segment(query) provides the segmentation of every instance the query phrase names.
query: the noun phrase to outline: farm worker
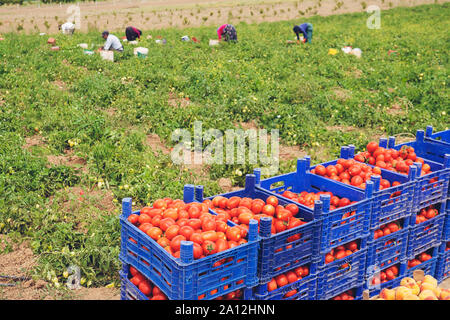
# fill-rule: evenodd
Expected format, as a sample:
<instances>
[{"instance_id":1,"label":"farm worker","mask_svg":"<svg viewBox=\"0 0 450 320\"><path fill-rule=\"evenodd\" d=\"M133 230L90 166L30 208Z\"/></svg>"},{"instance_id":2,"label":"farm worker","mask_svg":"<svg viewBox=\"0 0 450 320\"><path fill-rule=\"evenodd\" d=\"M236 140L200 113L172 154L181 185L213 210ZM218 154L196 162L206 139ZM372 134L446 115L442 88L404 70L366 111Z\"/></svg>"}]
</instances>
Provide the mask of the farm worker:
<instances>
[{"instance_id":1,"label":"farm worker","mask_svg":"<svg viewBox=\"0 0 450 320\"><path fill-rule=\"evenodd\" d=\"M139 40L142 34L142 31L134 27L130 26L128 27L127 27L125 31L126 37L128 41L132 41L136 40L137 37Z\"/></svg>"},{"instance_id":2,"label":"farm worker","mask_svg":"<svg viewBox=\"0 0 450 320\"><path fill-rule=\"evenodd\" d=\"M303 24L294 26L293 30L296 34L298 43L300 40L299 34L302 33L303 35L304 41L303 39L304 44L307 40L308 43L311 43L312 39L313 27L311 23L303 23Z\"/></svg>"},{"instance_id":3,"label":"farm worker","mask_svg":"<svg viewBox=\"0 0 450 320\"><path fill-rule=\"evenodd\" d=\"M73 34L75 29L75 25L74 24L70 22L67 22L63 24L58 26L59 30L61 30L63 34Z\"/></svg>"},{"instance_id":4,"label":"farm worker","mask_svg":"<svg viewBox=\"0 0 450 320\"><path fill-rule=\"evenodd\" d=\"M108 31L104 31L102 34L102 36L106 41L104 45L100 50L115 50L121 52L123 52L123 47L120 41L115 35L109 34L109 32Z\"/></svg>"},{"instance_id":5,"label":"farm worker","mask_svg":"<svg viewBox=\"0 0 450 320\"><path fill-rule=\"evenodd\" d=\"M218 39L220 42L222 39L222 37L224 37L224 41L237 41L237 35L236 30L234 26L230 24L224 24L217 29Z\"/></svg>"}]
</instances>

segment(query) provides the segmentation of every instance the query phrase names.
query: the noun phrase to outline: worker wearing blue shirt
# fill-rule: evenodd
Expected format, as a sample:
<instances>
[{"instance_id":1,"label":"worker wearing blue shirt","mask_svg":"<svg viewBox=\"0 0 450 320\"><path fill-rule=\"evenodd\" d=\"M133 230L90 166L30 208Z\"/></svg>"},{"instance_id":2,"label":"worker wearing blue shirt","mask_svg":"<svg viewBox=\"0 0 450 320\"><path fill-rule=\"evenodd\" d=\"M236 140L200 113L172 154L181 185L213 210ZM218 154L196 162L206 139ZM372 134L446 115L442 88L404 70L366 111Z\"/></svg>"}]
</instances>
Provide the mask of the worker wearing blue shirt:
<instances>
[{"instance_id":1,"label":"worker wearing blue shirt","mask_svg":"<svg viewBox=\"0 0 450 320\"><path fill-rule=\"evenodd\" d=\"M297 40L299 41L300 39L299 34L302 33L304 38L303 42L306 42L311 43L312 39L313 27L311 23L304 23L300 25L295 25L293 29L297 36Z\"/></svg>"}]
</instances>

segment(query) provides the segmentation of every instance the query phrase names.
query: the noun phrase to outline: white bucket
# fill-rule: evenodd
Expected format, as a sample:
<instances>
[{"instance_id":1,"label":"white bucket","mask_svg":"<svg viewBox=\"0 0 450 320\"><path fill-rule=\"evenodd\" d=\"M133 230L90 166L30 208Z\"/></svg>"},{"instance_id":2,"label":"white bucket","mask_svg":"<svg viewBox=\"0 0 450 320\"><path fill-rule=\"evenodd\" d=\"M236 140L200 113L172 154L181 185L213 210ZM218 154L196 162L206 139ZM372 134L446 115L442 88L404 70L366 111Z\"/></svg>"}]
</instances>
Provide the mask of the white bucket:
<instances>
[{"instance_id":1,"label":"white bucket","mask_svg":"<svg viewBox=\"0 0 450 320\"><path fill-rule=\"evenodd\" d=\"M112 51L100 51L100 56L103 58L101 59L112 61L113 63L114 59L114 52Z\"/></svg>"}]
</instances>

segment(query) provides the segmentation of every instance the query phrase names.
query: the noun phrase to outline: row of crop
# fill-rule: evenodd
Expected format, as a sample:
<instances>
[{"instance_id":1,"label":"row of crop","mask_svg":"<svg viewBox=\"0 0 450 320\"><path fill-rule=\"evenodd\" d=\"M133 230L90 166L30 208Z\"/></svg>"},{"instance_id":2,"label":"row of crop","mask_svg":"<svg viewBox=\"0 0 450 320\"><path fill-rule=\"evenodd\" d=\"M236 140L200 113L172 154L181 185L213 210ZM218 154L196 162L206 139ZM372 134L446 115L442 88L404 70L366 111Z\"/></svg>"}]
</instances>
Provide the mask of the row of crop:
<instances>
[{"instance_id":1,"label":"row of crop","mask_svg":"<svg viewBox=\"0 0 450 320\"><path fill-rule=\"evenodd\" d=\"M375 295L382 287L394 285L396 279L418 267L411 261L418 260L421 268L428 267L434 274L439 254L438 247L447 236L443 233L450 172L448 157L441 164L424 158L409 166L408 175L368 164L363 164L355 160L352 147L343 147L340 159L310 168L309 158L299 159L296 172L261 180L259 170L247 176L245 189L207 198L203 198L203 186L185 185L184 200L160 199L150 206L133 213L130 198L124 199L121 219L122 231L122 244L120 258L125 266L131 265L144 275L170 299L217 299L239 291L244 299L329 299L364 285ZM364 182L345 183L345 173L353 177L359 176ZM429 165L429 170L423 173L422 166ZM354 294L352 298L359 298L360 294Z\"/></svg>"}]
</instances>

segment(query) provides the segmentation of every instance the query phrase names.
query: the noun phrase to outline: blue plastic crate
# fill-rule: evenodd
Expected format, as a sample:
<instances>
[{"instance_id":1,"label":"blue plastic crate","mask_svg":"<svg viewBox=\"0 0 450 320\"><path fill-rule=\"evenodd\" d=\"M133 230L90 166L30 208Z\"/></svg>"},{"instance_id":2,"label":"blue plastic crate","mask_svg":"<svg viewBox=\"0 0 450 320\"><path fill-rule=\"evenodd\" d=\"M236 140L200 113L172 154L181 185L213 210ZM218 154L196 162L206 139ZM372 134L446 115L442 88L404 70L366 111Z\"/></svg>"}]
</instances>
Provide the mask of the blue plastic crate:
<instances>
[{"instance_id":1,"label":"blue plastic crate","mask_svg":"<svg viewBox=\"0 0 450 320\"><path fill-rule=\"evenodd\" d=\"M424 262L423 262L416 266L411 268L406 267L406 276L413 277L413 272L416 270L423 270L426 275L430 275L434 277L435 277L436 273L436 266L438 261L440 244L436 246L435 246L424 251L432 256L432 258Z\"/></svg>"},{"instance_id":2,"label":"blue plastic crate","mask_svg":"<svg viewBox=\"0 0 450 320\"><path fill-rule=\"evenodd\" d=\"M299 193L303 191L312 192L317 192L322 191L331 192L340 198L344 197L357 203L330 211L330 195L320 195L320 201L316 202L314 208L312 209L289 199L284 197L283 198L294 203L312 213L316 212L315 217L320 223L320 234L319 253L323 254L331 250L332 248L355 239L363 237L368 234L370 221L370 216L372 204L372 196L373 184L369 181L366 191L355 189L343 184L338 184L331 180L308 172L310 164L310 157L306 157L297 161L297 171L266 179L259 181L260 173L259 169L255 170L255 174L261 188L273 194L279 195L288 190L295 193ZM353 215L343 218L347 213L354 213Z\"/></svg>"},{"instance_id":3,"label":"blue plastic crate","mask_svg":"<svg viewBox=\"0 0 450 320\"><path fill-rule=\"evenodd\" d=\"M366 280L364 284L364 289L367 290L368 294L370 298L380 294L382 289L387 288L391 289L399 286L402 279L406 274L406 270L407 262L404 260L392 265L397 265L398 270L398 274L396 278L380 284L374 285L372 283L374 277L380 277L380 272L385 270L391 266L385 268L373 270L369 270L369 272L365 275Z\"/></svg>"},{"instance_id":4,"label":"blue plastic crate","mask_svg":"<svg viewBox=\"0 0 450 320\"><path fill-rule=\"evenodd\" d=\"M364 281L365 271L365 266L367 255L367 248L354 253L347 257L330 263L321 268L318 268L318 273L317 275L318 279L316 300L328 300L349 289L359 286Z\"/></svg>"},{"instance_id":5,"label":"blue plastic crate","mask_svg":"<svg viewBox=\"0 0 450 320\"><path fill-rule=\"evenodd\" d=\"M422 157L426 163L430 166L432 172L421 177L421 170L422 164L417 162L414 164L417 166L417 170L415 180L416 182L414 194L413 209L418 210L433 203L437 203L445 200L449 198L450 164L450 152L447 153L444 149L440 148L443 158L442 162L433 161L426 157L429 155L423 150L423 144L411 144L414 148L417 156ZM400 150L405 145L410 145L408 144L403 144L395 145L395 137L389 137L389 139L380 139L379 145L385 147ZM417 139L423 140L424 131L420 130L417 133Z\"/></svg>"},{"instance_id":6,"label":"blue plastic crate","mask_svg":"<svg viewBox=\"0 0 450 320\"><path fill-rule=\"evenodd\" d=\"M302 279L282 287L269 292L267 290L267 284L262 284L258 286L254 289L253 296L255 300L315 300L316 296L317 280L317 275L314 271L313 273L310 272L308 276ZM289 292L293 290L297 290L297 292L289 297L283 297Z\"/></svg>"},{"instance_id":7,"label":"blue plastic crate","mask_svg":"<svg viewBox=\"0 0 450 320\"><path fill-rule=\"evenodd\" d=\"M189 241L181 242L180 258L175 258L171 255L152 239L127 220L128 216L133 213L138 215L140 211L132 212L131 203L131 198L124 198L122 204L122 213L120 217L121 229L121 251L119 257L122 262L133 266L157 286L172 300L197 300L199 296L203 296L205 300L213 299L244 287L253 287L258 284L257 271L257 262L259 243L257 232L258 221L251 221L248 236L248 242L234 248L193 261L193 244ZM193 202L194 192L194 186L188 184L185 188L185 203ZM227 261L219 266L213 266L218 262Z\"/></svg>"},{"instance_id":8,"label":"blue plastic crate","mask_svg":"<svg viewBox=\"0 0 450 320\"><path fill-rule=\"evenodd\" d=\"M437 245L441 243L444 224L445 218L446 217L445 213L446 201L444 201L437 205L433 205L439 210L439 214L433 218L423 222L419 224L415 224L416 220L416 213L412 213L410 221L410 230L408 243L407 256L409 259L417 255L417 254Z\"/></svg>"},{"instance_id":9,"label":"blue plastic crate","mask_svg":"<svg viewBox=\"0 0 450 320\"><path fill-rule=\"evenodd\" d=\"M314 214L308 210L304 210L299 206L299 212L295 215L308 223L276 234L271 234L272 218L261 218L259 228L260 242L260 246L258 258L258 274L259 284L264 284L268 282L275 276L285 272L295 267L304 265L311 262L313 254L317 251L316 247L318 236L317 224L314 218ZM244 189L228 193L212 196L206 199L212 199L217 196L222 196L228 198L235 196L242 197L248 197L254 199L258 198L265 201L270 196L275 195L278 199L280 205L286 205L292 203L299 205L294 202L256 187L256 175L247 175ZM203 202L204 200L202 192L197 192L196 197L197 201ZM292 241L290 240L295 236L299 239Z\"/></svg>"},{"instance_id":10,"label":"blue plastic crate","mask_svg":"<svg viewBox=\"0 0 450 320\"><path fill-rule=\"evenodd\" d=\"M366 273L371 273L375 270L387 268L398 263L398 262L406 259L409 233L409 228L408 226L403 229L389 235L384 236L375 240L368 242L368 251L366 267L367 271Z\"/></svg>"},{"instance_id":11,"label":"blue plastic crate","mask_svg":"<svg viewBox=\"0 0 450 320\"><path fill-rule=\"evenodd\" d=\"M450 277L450 250L446 250L446 246L449 241L447 241L440 244L442 245L439 248L439 253L438 260L436 266L436 272L435 277L438 281L439 283L446 279Z\"/></svg>"}]
</instances>

